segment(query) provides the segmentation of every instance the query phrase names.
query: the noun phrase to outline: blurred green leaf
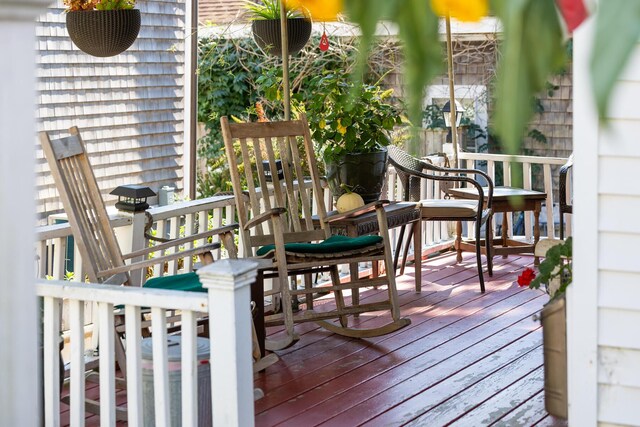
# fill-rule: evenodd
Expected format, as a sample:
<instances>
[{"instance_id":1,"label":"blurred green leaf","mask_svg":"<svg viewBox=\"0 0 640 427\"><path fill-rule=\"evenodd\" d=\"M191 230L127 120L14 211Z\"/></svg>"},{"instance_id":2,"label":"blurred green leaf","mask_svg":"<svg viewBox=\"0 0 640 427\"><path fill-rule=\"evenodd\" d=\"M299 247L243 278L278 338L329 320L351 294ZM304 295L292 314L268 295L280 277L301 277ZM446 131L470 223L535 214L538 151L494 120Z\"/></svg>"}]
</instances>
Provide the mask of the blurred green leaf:
<instances>
[{"instance_id":1,"label":"blurred green leaf","mask_svg":"<svg viewBox=\"0 0 640 427\"><path fill-rule=\"evenodd\" d=\"M548 75L561 69L566 60L566 51L562 39L562 33L554 0L493 0L492 7L501 20L504 28L504 41L501 47L502 57L499 64L495 97L495 112L494 123L495 131L503 142L508 152L516 154L520 146L525 128L533 113L531 100L534 95L545 88Z\"/></svg>"},{"instance_id":2,"label":"blurred green leaf","mask_svg":"<svg viewBox=\"0 0 640 427\"><path fill-rule=\"evenodd\" d=\"M607 0L600 2L597 18L595 38L591 59L592 85L600 118L604 118L607 112L610 94L640 36L640 0Z\"/></svg>"},{"instance_id":3,"label":"blurred green leaf","mask_svg":"<svg viewBox=\"0 0 640 427\"><path fill-rule=\"evenodd\" d=\"M405 69L410 120L415 124L421 123L422 107L424 88L443 68L444 57L441 44L438 37L438 19L425 0L350 0L345 3L347 14L351 20L360 25L362 33L358 62L354 75L356 80L361 79L378 20L385 18L397 24L400 38L403 44L406 65ZM409 150L417 154L417 143L411 143Z\"/></svg>"}]
</instances>

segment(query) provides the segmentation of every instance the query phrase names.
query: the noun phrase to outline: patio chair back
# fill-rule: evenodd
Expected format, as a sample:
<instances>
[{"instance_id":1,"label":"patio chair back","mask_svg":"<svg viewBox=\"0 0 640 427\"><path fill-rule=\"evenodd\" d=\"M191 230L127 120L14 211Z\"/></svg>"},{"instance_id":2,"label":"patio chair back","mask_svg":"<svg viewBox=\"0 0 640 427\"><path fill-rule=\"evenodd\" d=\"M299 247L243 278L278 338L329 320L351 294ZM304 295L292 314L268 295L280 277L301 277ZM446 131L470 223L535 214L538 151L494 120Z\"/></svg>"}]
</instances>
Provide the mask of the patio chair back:
<instances>
[{"instance_id":1,"label":"patio chair back","mask_svg":"<svg viewBox=\"0 0 640 427\"><path fill-rule=\"evenodd\" d=\"M261 270L274 279L273 288L264 295L273 295L273 301L281 301L281 305L274 304L274 314L264 317L268 326L284 324L284 337L279 339L270 338L266 343L269 349L281 349L294 343L299 337L294 331L294 323L313 321L333 332L352 337L370 337L392 332L410 323L409 319L401 318L384 206L385 202L378 201L354 211L327 217L320 177L307 121L303 114L298 120L280 122L230 123L226 117L220 119L246 253L272 261ZM330 236L329 225L341 217L354 216L375 212L379 224L380 236ZM376 263L384 261L386 274L382 277L360 279L356 269L352 271L351 281L344 283L339 276L338 265L362 262ZM348 303L342 292L376 285L387 285L387 300L360 304L354 296ZM388 323L370 328L359 328L349 324L348 316L374 311L386 311L391 315ZM320 292L333 292L336 309L313 311L313 296ZM311 279L311 273L329 271L332 285L315 286ZM289 279L297 275L305 277L305 289L289 288ZM298 296L304 296L305 308L293 313L293 306L299 307Z\"/></svg>"},{"instance_id":2,"label":"patio chair back","mask_svg":"<svg viewBox=\"0 0 640 427\"><path fill-rule=\"evenodd\" d=\"M86 150L77 127L71 127L69 137L52 140L46 132L40 132L40 141L55 181L72 229L79 232L80 238L76 239L90 281L94 283L129 284L128 272L101 276L100 272L124 266L122 254L114 233L95 177L87 156Z\"/></svg>"},{"instance_id":3,"label":"patio chair back","mask_svg":"<svg viewBox=\"0 0 640 427\"><path fill-rule=\"evenodd\" d=\"M329 236L328 228L323 225L326 214L320 176L313 152L313 146L306 120L262 123L230 123L225 116L223 130L231 174L231 178L234 189L245 188L244 192L234 191L246 254L255 255L254 248L275 243L274 233L285 236L285 243L295 237L295 241L312 241L323 240ZM250 220L269 213L274 208L287 209L280 217L280 221L268 221L251 224ZM323 228L315 229L312 216L316 214Z\"/></svg>"}]
</instances>

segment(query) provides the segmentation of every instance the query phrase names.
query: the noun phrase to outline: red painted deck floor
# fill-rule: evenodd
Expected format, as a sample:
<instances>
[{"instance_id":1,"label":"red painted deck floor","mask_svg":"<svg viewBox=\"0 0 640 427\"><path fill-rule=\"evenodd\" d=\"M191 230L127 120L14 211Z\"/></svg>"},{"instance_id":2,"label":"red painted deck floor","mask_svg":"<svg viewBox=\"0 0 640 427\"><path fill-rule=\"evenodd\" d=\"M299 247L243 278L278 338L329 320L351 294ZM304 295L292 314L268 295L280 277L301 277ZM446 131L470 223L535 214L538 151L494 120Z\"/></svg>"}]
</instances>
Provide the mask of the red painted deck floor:
<instances>
[{"instance_id":1,"label":"red painted deck floor","mask_svg":"<svg viewBox=\"0 0 640 427\"><path fill-rule=\"evenodd\" d=\"M392 334L369 339L351 339L332 334L311 323L296 326L302 338L293 346L278 353L281 360L256 376L255 385L263 390L265 397L255 402L256 426L389 426L393 425L434 426L445 425L468 426L500 425L507 426L534 425L566 425L563 421L550 417L544 410L542 336L539 322L532 319L548 298L543 292L519 288L515 280L524 268L533 264L533 258L528 256L495 257L494 277L486 277L486 294L480 294L474 254L466 254L461 264L455 264L455 254L449 254L423 261L422 293L415 292L413 269L408 267L406 274L398 279L402 315L411 319L410 325ZM359 320L365 327L385 322L384 315L362 315ZM371 290L363 294L362 299L374 300L379 291Z\"/></svg>"},{"instance_id":2,"label":"red painted deck floor","mask_svg":"<svg viewBox=\"0 0 640 427\"><path fill-rule=\"evenodd\" d=\"M548 298L543 292L517 287L516 278L524 268L533 264L533 258L528 256L495 257L494 277L486 277L486 294L480 294L474 254L465 254L462 264L455 264L455 254L450 253L423 261L422 293L415 292L413 269L409 266L405 275L398 278L402 315L411 319L410 325L394 333L370 339L352 339L332 334L310 322L295 326L301 337L295 345L278 353L280 360L255 377L255 386L262 389L266 396L255 402L256 426L391 426L395 425L428 426L452 425L459 426L565 426L565 422L549 416L544 409L542 336L539 322L532 319ZM385 315L362 315L358 322L367 327L386 322ZM372 290L362 293L361 300L374 301L381 291ZM86 425L99 425L99 416L87 414ZM62 426L68 423L68 407L62 404ZM98 389L88 385L87 397L97 398ZM124 392L119 392L119 402L126 399Z\"/></svg>"}]
</instances>

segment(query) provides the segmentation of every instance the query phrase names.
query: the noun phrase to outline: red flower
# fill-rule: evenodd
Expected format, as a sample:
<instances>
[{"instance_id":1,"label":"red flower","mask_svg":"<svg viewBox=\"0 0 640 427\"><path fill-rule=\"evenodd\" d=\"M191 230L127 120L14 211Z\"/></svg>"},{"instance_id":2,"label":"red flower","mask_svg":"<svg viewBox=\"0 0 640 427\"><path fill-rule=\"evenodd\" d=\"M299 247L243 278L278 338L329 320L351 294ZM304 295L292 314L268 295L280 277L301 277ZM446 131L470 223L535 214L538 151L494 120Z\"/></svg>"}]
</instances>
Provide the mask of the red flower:
<instances>
[{"instance_id":1,"label":"red flower","mask_svg":"<svg viewBox=\"0 0 640 427\"><path fill-rule=\"evenodd\" d=\"M525 268L524 272L516 279L520 287L529 286L533 279L535 279L536 275L534 270L530 268Z\"/></svg>"}]
</instances>

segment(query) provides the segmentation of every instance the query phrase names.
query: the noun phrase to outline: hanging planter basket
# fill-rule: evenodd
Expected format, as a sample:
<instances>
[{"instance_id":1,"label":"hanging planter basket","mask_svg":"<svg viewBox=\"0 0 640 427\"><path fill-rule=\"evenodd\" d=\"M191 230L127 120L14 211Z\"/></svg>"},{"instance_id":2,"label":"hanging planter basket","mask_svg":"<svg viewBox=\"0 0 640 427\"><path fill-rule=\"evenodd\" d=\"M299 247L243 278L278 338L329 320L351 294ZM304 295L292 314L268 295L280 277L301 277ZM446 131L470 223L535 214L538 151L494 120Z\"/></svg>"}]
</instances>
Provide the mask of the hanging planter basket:
<instances>
[{"instance_id":1,"label":"hanging planter basket","mask_svg":"<svg viewBox=\"0 0 640 427\"><path fill-rule=\"evenodd\" d=\"M277 56L282 56L281 41L281 23L279 19L269 19L265 20L254 20L252 24L252 28L254 39L260 48L269 54ZM294 54L300 51L305 45L309 39L311 32L312 25L310 20L303 18L287 18L288 44L289 54Z\"/></svg>"},{"instance_id":2,"label":"hanging planter basket","mask_svg":"<svg viewBox=\"0 0 640 427\"><path fill-rule=\"evenodd\" d=\"M139 9L125 9L123 10L109 10L75 11L68 12L66 18L67 30L72 41L82 51L90 55L98 57L107 57L119 54L128 49L137 38L141 23L141 17Z\"/></svg>"}]
</instances>

